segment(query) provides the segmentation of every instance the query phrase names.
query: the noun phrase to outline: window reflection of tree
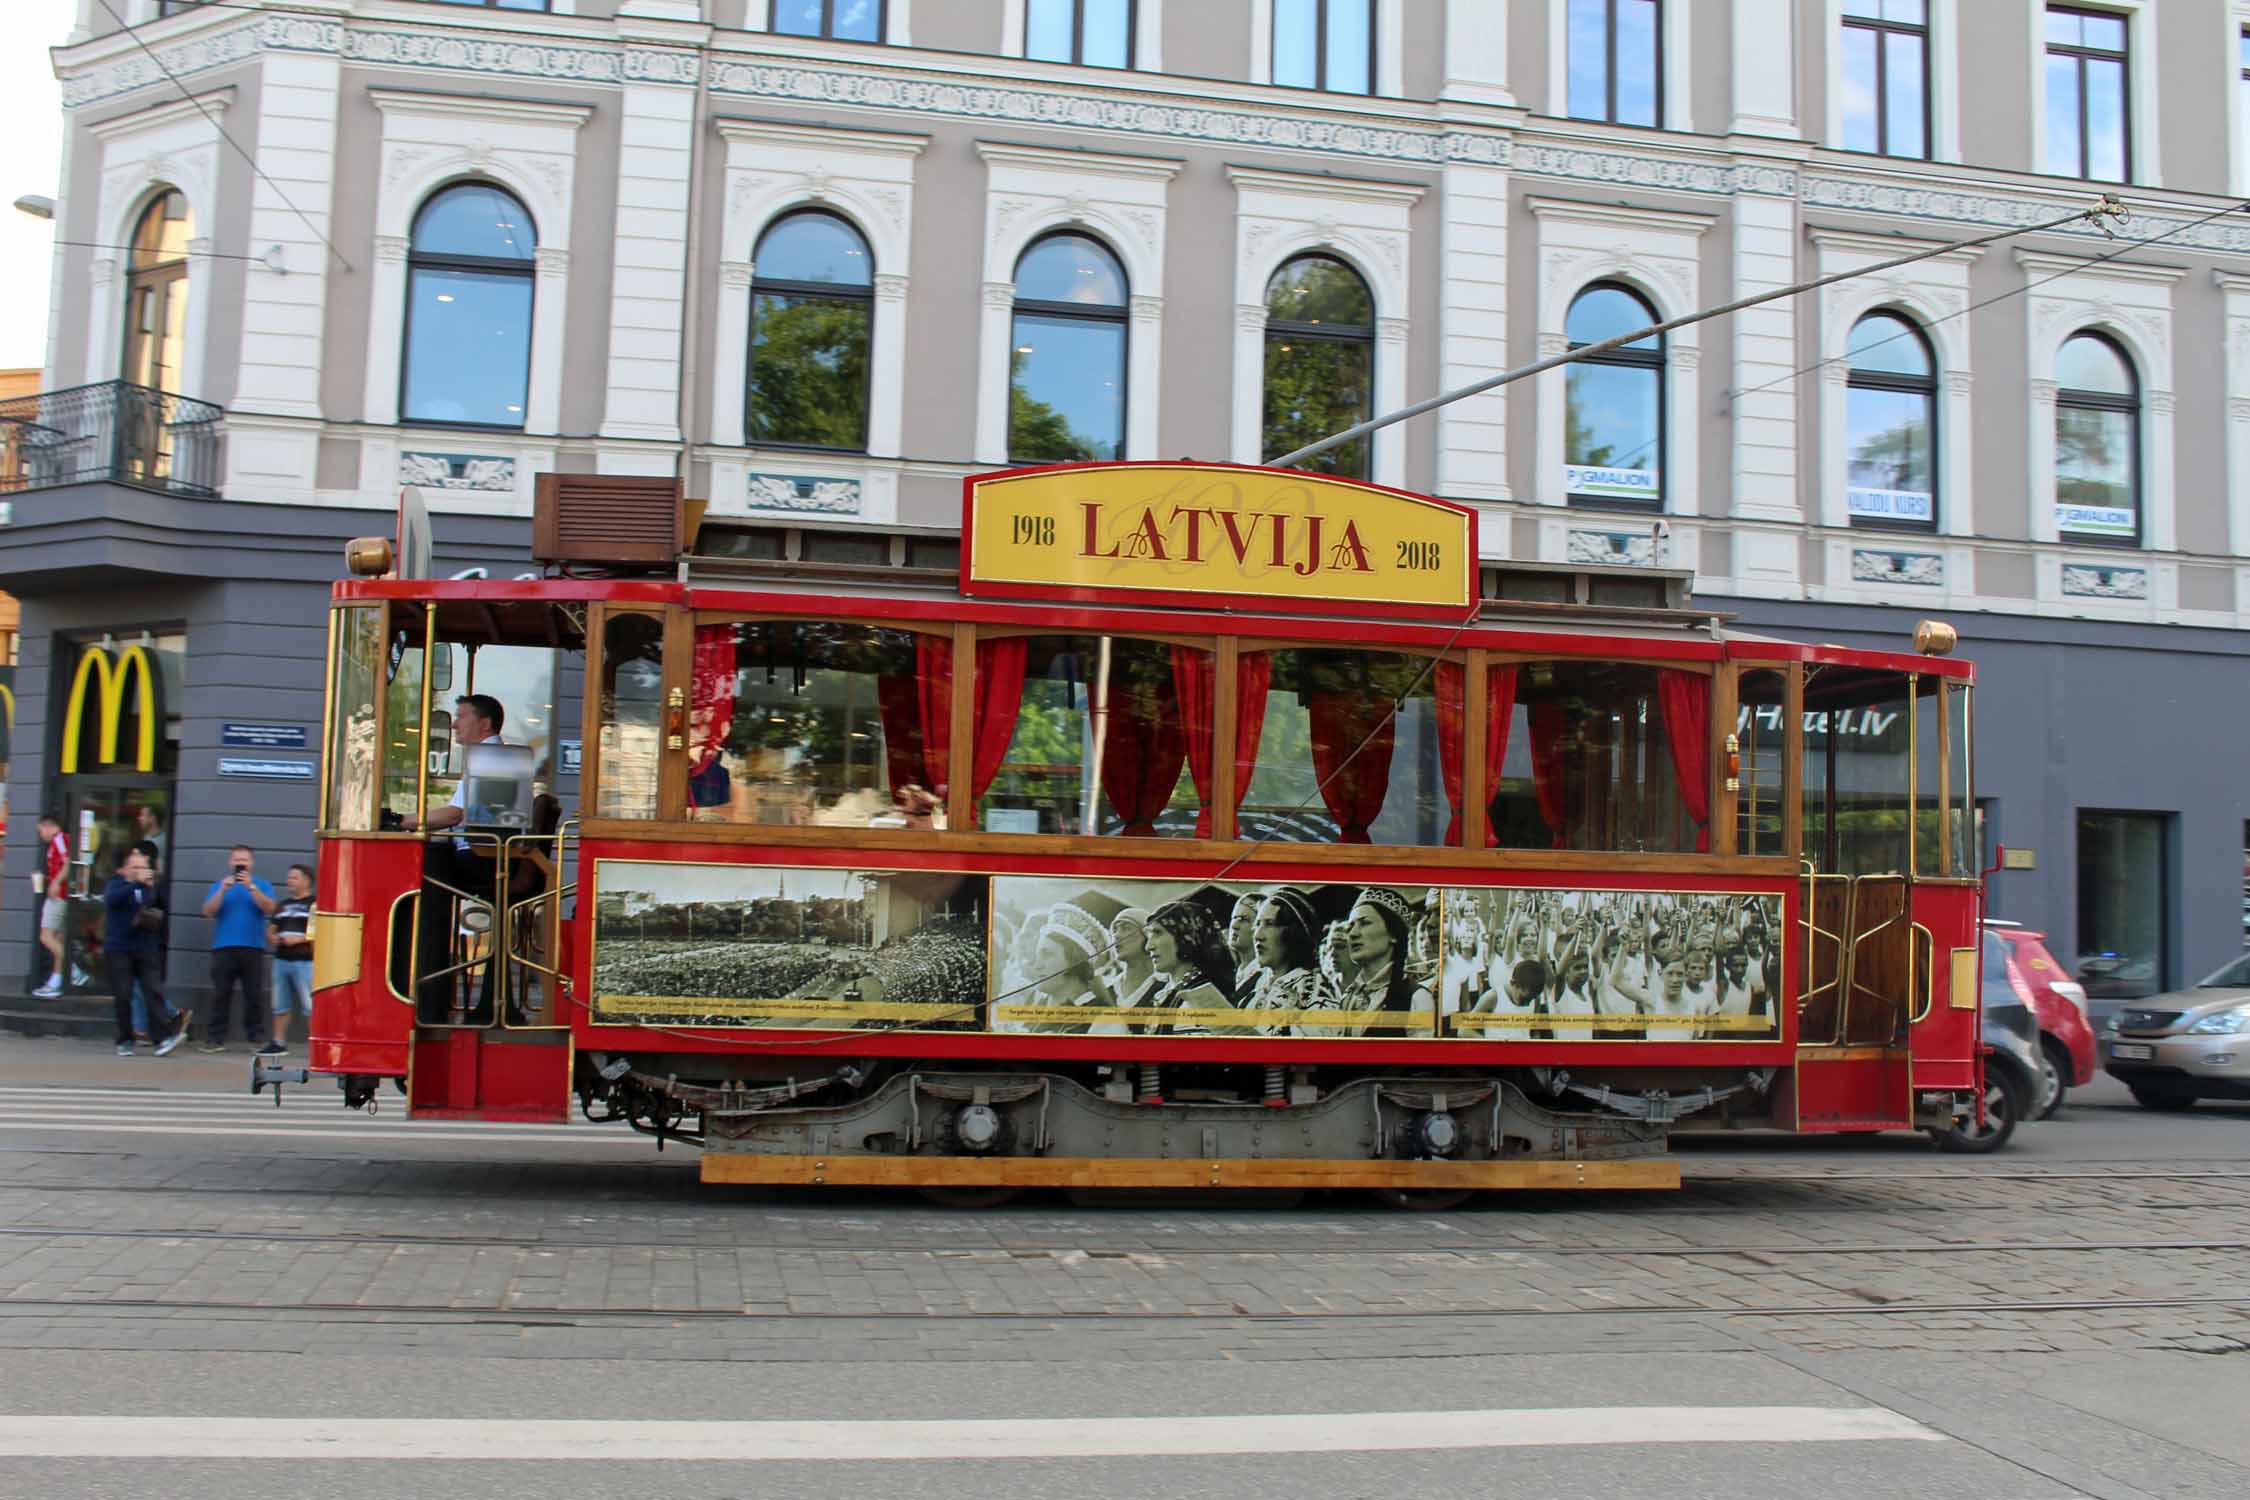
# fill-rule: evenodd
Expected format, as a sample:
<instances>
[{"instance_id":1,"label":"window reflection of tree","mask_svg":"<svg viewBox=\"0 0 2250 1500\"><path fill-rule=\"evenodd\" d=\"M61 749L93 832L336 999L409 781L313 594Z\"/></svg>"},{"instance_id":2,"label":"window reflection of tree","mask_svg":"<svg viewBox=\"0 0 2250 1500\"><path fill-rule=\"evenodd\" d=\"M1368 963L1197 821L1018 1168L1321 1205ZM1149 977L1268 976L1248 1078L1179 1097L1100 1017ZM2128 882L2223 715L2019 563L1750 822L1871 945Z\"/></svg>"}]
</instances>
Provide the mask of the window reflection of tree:
<instances>
[{"instance_id":1,"label":"window reflection of tree","mask_svg":"<svg viewBox=\"0 0 2250 1500\"><path fill-rule=\"evenodd\" d=\"M1375 314L1372 296L1362 278L1341 260L1323 253L1298 256L1278 269L1268 284L1264 361L1263 450L1267 462L1371 417ZM1363 437L1307 459L1299 468L1365 479L1370 473L1370 442Z\"/></svg>"},{"instance_id":2,"label":"window reflection of tree","mask_svg":"<svg viewBox=\"0 0 2250 1500\"><path fill-rule=\"evenodd\" d=\"M872 319L872 258L864 237L839 215L809 209L779 218L761 237L754 255L751 356L746 429L751 441L857 451L866 448Z\"/></svg>"}]
</instances>

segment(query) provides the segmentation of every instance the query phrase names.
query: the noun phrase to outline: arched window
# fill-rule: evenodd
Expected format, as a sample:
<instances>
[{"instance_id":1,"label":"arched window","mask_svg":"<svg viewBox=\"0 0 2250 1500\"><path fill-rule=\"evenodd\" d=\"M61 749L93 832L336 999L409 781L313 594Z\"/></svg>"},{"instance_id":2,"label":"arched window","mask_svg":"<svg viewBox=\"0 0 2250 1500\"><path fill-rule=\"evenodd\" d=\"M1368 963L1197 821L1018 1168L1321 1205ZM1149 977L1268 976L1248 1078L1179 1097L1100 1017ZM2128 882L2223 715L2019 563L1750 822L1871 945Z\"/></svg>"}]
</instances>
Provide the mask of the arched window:
<instances>
[{"instance_id":1,"label":"arched window","mask_svg":"<svg viewBox=\"0 0 2250 1500\"><path fill-rule=\"evenodd\" d=\"M2055 497L2057 530L2067 538L2132 543L2140 536L2138 477L2138 385L2130 362L2118 346L2098 333L2078 333L2064 343L2057 360Z\"/></svg>"},{"instance_id":2,"label":"arched window","mask_svg":"<svg viewBox=\"0 0 2250 1500\"><path fill-rule=\"evenodd\" d=\"M867 442L872 311L872 253L856 228L834 213L808 209L785 216L768 227L755 248L746 429L750 442L864 451Z\"/></svg>"},{"instance_id":3,"label":"arched window","mask_svg":"<svg viewBox=\"0 0 2250 1500\"><path fill-rule=\"evenodd\" d=\"M1662 336L1650 336L1568 366L1565 408L1566 494L1573 503L1661 509L1664 438L1665 348ZM1644 299L1619 284L1597 283L1578 294L1566 316L1566 337L1573 348L1601 341L1659 321Z\"/></svg>"},{"instance_id":4,"label":"arched window","mask_svg":"<svg viewBox=\"0 0 2250 1500\"><path fill-rule=\"evenodd\" d=\"M121 378L128 383L166 391L178 391L189 292L188 243L194 236L192 213L182 192L165 188L143 211L132 234L128 272L124 357Z\"/></svg>"},{"instance_id":5,"label":"arched window","mask_svg":"<svg viewBox=\"0 0 2250 1500\"><path fill-rule=\"evenodd\" d=\"M524 427L531 343L536 229L525 207L506 190L485 182L462 182L439 190L421 206L412 229L400 407L403 420L509 428Z\"/></svg>"},{"instance_id":6,"label":"arched window","mask_svg":"<svg viewBox=\"0 0 2250 1500\"><path fill-rule=\"evenodd\" d=\"M1934 528L1937 502L1935 457L1937 437L1935 359L1920 329L1897 313L1878 311L1861 318L1853 328L1847 348L1847 506L1854 520Z\"/></svg>"},{"instance_id":7,"label":"arched window","mask_svg":"<svg viewBox=\"0 0 2250 1500\"><path fill-rule=\"evenodd\" d=\"M1375 322L1373 299L1362 277L1342 261L1326 254L1306 254L1286 262L1268 282L1264 369L1263 450L1267 462L1371 417ZM1306 469L1360 478L1369 477L1370 443L1363 437L1305 460Z\"/></svg>"},{"instance_id":8,"label":"arched window","mask_svg":"<svg viewBox=\"0 0 2250 1500\"><path fill-rule=\"evenodd\" d=\"M1125 426L1128 285L1122 266L1105 246L1083 233L1062 232L1045 236L1027 249L1017 263L1012 334L1009 453L1014 459L1058 462L1115 459L1122 455Z\"/></svg>"}]
</instances>

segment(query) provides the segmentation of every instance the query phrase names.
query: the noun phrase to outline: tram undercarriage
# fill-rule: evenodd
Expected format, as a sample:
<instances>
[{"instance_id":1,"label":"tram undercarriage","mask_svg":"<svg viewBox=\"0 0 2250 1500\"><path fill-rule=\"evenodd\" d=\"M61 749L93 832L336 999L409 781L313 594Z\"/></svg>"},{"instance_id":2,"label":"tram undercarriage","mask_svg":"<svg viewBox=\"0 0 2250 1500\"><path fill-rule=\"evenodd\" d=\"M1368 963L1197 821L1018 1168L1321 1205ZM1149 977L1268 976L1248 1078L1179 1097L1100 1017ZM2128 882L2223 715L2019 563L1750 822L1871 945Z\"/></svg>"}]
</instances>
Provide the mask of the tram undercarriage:
<instances>
[{"instance_id":1,"label":"tram undercarriage","mask_svg":"<svg viewBox=\"0 0 2250 1500\"><path fill-rule=\"evenodd\" d=\"M1199 1067L1120 1064L1082 1069L1082 1077L1045 1069L972 1070L956 1064L847 1064L824 1076L702 1085L656 1069L692 1059L643 1059L592 1053L579 1059L577 1087L588 1119L626 1121L648 1134L701 1146L705 1181L968 1188L1069 1187L1357 1187L1416 1193L1521 1187L1677 1187L1679 1169L1665 1154L1671 1122L1691 1114L1762 1119L1769 1107L1770 1070L1749 1070L1724 1081L1672 1069L1598 1085L1607 1102L1591 1110L1540 1103L1588 1086L1557 1070L1529 1070L1524 1077L1357 1074L1305 1066Z\"/></svg>"}]
</instances>

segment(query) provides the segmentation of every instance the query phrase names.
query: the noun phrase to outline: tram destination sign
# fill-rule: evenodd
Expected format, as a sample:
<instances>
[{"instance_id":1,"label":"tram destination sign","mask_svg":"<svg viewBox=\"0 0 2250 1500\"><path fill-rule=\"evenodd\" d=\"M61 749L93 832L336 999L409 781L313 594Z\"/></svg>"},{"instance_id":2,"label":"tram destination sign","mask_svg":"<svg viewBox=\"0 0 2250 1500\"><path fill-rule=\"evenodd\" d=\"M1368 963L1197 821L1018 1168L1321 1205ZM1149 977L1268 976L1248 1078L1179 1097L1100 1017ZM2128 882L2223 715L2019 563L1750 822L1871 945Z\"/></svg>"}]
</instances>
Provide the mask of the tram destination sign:
<instances>
[{"instance_id":1,"label":"tram destination sign","mask_svg":"<svg viewBox=\"0 0 2250 1500\"><path fill-rule=\"evenodd\" d=\"M1358 481L1259 467L1176 463L1115 463L1026 469L969 478L965 485L961 588L964 594L1093 602L1194 603L1302 612L1395 614L1455 620L1475 604L1476 515L1466 507Z\"/></svg>"}]
</instances>

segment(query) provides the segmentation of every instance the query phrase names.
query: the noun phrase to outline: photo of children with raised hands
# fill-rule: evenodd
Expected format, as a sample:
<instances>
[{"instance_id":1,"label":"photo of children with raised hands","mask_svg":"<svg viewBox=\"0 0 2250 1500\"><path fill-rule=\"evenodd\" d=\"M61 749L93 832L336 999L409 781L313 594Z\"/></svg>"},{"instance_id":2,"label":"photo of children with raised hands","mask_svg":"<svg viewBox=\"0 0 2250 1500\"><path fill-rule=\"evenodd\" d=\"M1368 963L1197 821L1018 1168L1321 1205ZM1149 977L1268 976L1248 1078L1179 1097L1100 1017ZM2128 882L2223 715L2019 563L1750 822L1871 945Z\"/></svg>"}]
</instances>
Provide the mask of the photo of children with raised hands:
<instances>
[{"instance_id":1,"label":"photo of children with raised hands","mask_svg":"<svg viewBox=\"0 0 2250 1500\"><path fill-rule=\"evenodd\" d=\"M1446 936L1439 1005L1444 1035L1551 1041L1633 1041L1762 1040L1778 1038L1782 919L1780 896L1599 891L1456 889L1443 893Z\"/></svg>"}]
</instances>

